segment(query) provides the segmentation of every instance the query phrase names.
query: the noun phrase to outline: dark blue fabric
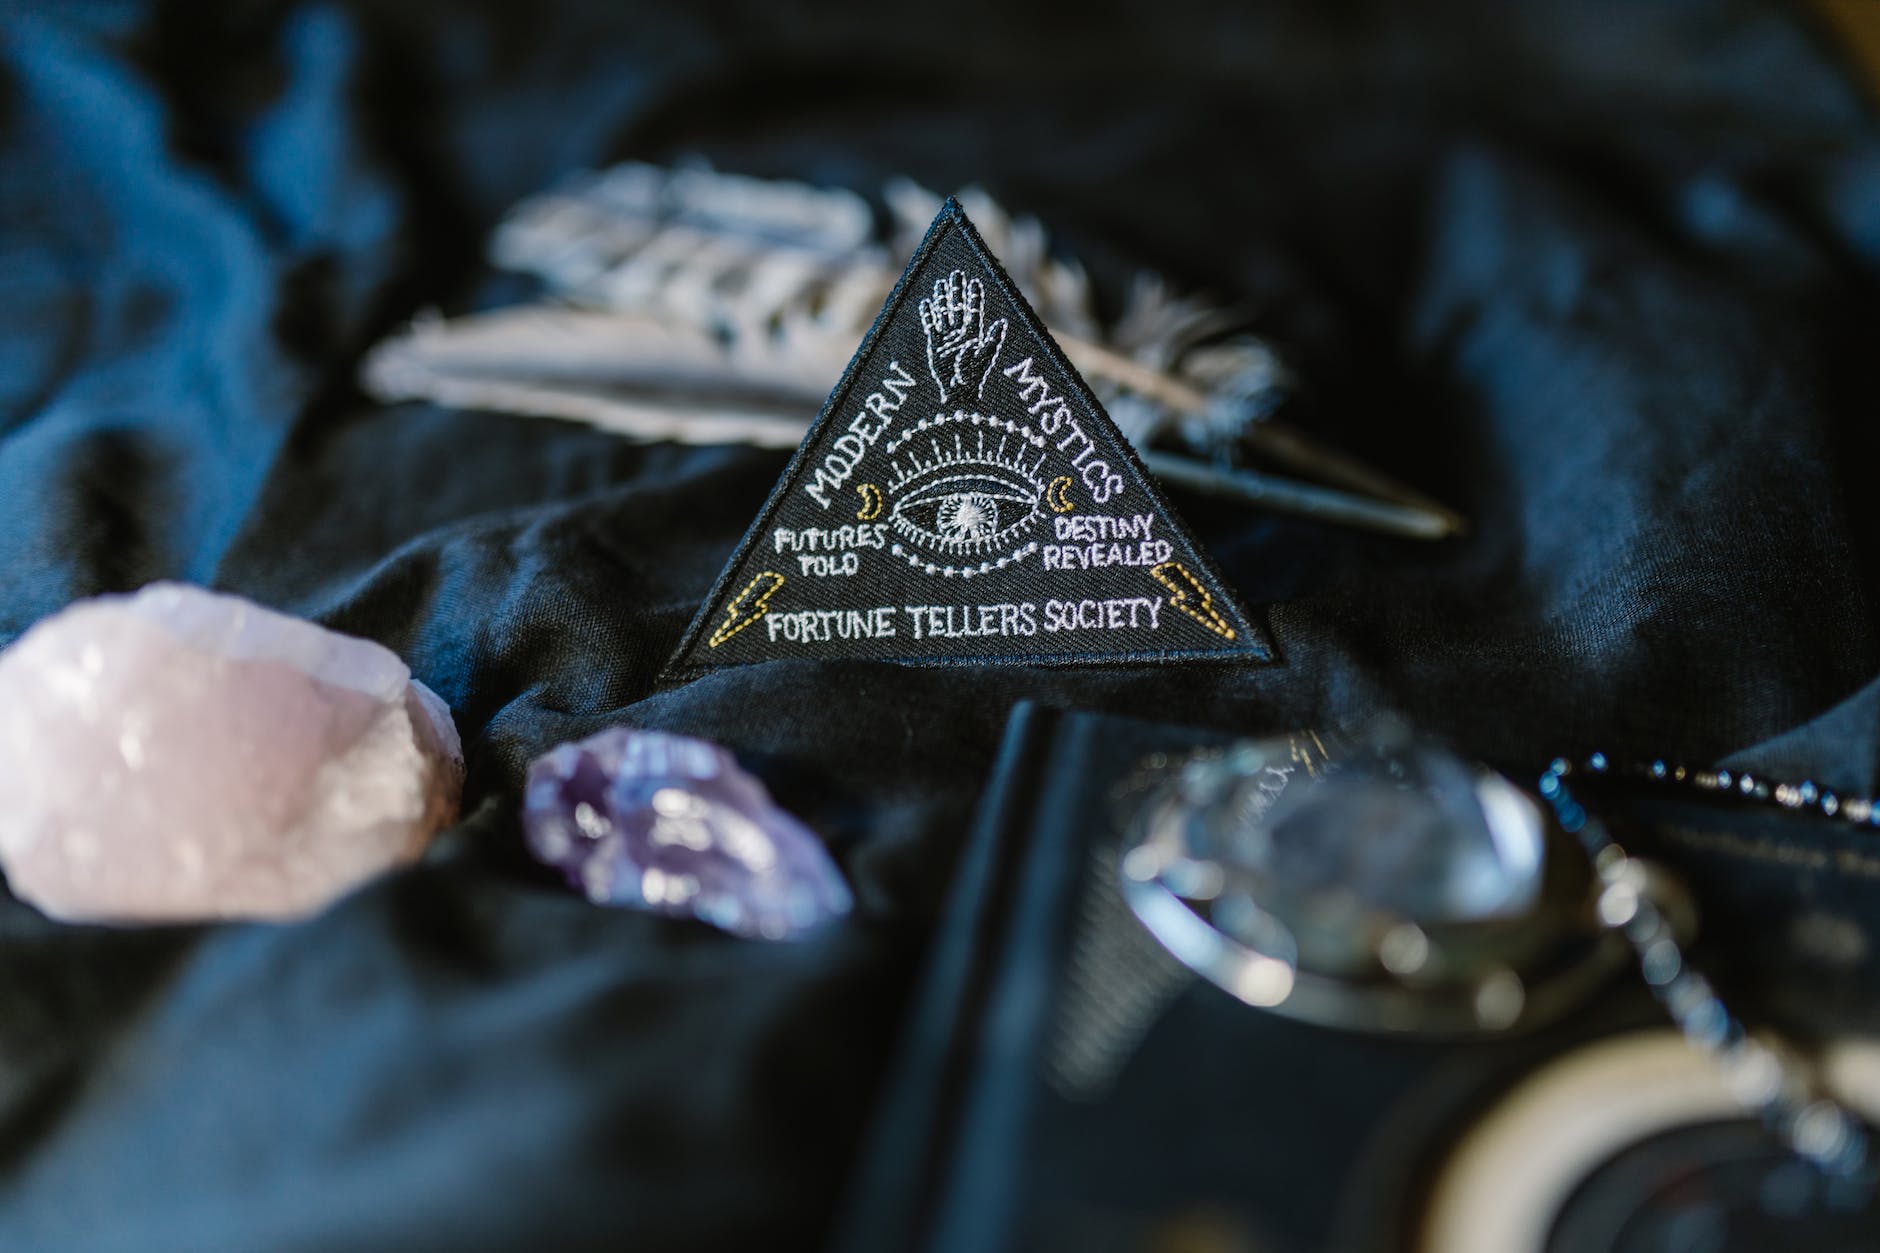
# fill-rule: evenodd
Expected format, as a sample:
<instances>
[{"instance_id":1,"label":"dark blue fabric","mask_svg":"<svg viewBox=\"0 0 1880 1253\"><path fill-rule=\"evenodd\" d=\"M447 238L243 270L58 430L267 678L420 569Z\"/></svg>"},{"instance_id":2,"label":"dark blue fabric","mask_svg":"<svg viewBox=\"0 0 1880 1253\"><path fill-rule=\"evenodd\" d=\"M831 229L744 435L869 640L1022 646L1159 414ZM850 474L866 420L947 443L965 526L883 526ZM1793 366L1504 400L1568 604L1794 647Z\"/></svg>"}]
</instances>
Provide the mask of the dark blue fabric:
<instances>
[{"instance_id":1,"label":"dark blue fabric","mask_svg":"<svg viewBox=\"0 0 1880 1253\"><path fill-rule=\"evenodd\" d=\"M1021 696L1253 731L1350 722L1385 702L1528 774L1561 749L1779 760L1847 790L1877 783L1876 527L1871 523L1880 259L1880 128L1831 48L1773 0L1271 4L1024 11L1002 3L900 8L405 0L212 4L99 2L0 9L0 639L75 598L169 575L208 582L388 643L450 702L470 752L467 817L424 865L300 927L107 932L52 925L19 903L0 902L0 1249L166 1250L816 1247L833 1212L939 898L1008 708ZM363 348L425 305L459 311L517 295L477 263L481 236L513 200L580 166L697 152L728 169L874 190L895 174L947 191L972 182L1048 222L1114 305L1140 265L1249 308L1309 386L1301 421L1465 511L1473 537L1441 546L1383 540L1171 493L1228 582L1268 616L1285 665L1245 670L917 671L884 664L764 663L656 691L655 676L784 464L778 453L631 446L575 426L367 403L351 381ZM724 739L827 839L859 889L861 917L804 948L776 949L584 905L523 856L514 808L525 763L554 742L625 720Z\"/></svg>"}]
</instances>

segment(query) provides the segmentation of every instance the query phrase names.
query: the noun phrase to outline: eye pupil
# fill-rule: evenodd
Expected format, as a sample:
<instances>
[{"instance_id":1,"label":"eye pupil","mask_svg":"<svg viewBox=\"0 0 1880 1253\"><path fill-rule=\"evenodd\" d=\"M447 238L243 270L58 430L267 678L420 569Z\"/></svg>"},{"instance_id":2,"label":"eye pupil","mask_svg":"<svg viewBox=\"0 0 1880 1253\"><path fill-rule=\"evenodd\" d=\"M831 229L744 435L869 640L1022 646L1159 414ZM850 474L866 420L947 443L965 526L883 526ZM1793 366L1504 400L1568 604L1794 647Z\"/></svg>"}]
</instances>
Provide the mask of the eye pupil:
<instances>
[{"instance_id":1,"label":"eye pupil","mask_svg":"<svg viewBox=\"0 0 1880 1253\"><path fill-rule=\"evenodd\" d=\"M949 539L972 541L986 540L997 534L999 509L996 500L983 492L959 492L943 497L938 504L936 521L939 532Z\"/></svg>"}]
</instances>

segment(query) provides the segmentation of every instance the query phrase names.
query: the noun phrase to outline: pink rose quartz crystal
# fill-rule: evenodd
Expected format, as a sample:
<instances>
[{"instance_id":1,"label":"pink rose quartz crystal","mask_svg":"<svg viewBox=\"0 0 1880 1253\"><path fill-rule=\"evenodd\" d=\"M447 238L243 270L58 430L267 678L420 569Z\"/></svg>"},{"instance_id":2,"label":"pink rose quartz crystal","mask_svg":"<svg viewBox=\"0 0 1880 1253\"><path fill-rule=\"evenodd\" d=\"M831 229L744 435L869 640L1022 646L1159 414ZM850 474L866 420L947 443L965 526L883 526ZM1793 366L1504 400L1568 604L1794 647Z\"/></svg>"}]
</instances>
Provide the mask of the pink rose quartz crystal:
<instances>
[{"instance_id":1,"label":"pink rose quartz crystal","mask_svg":"<svg viewBox=\"0 0 1880 1253\"><path fill-rule=\"evenodd\" d=\"M462 748L447 707L388 649L230 596L183 584L154 584L135 594L82 601L34 626L0 656L0 863L12 892L58 919L142 922L304 917L374 876L417 859L435 833L455 818L463 777Z\"/></svg>"}]
</instances>

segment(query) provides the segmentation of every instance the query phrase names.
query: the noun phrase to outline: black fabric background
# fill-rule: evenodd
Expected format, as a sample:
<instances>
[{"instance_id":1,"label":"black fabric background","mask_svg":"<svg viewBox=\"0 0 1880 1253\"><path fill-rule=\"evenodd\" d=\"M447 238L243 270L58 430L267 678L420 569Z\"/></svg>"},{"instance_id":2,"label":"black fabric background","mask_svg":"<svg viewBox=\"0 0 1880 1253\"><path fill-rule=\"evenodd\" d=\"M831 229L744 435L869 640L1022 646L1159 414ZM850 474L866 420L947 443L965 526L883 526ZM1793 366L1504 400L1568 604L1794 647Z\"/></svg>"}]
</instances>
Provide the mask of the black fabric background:
<instances>
[{"instance_id":1,"label":"black fabric background","mask_svg":"<svg viewBox=\"0 0 1880 1253\"><path fill-rule=\"evenodd\" d=\"M466 816L424 865L299 926L108 932L52 925L21 904L0 903L0 1248L102 1251L816 1247L835 1208L963 829L1009 705L1020 696L1256 731L1345 722L1385 702L1520 770L1568 748L1741 760L1871 790L1880 758L1874 403L1880 392L1880 129L1830 47L1774 3L1605 2L1098 6L1059 17L971 3L908 9L359 0L330 4L6 6L0 76L0 637L79 597L166 576L205 581L388 643L451 704L471 757ZM360 351L423 305L461 310L523 294L478 264L480 237L509 203L579 166L689 153L738 171L874 189L897 173L944 191L973 181L1046 222L1115 300L1138 265L1251 307L1311 385L1313 427L1465 510L1474 538L1440 546L1381 540L1171 494L1242 599L1266 609L1285 665L1243 670L969 671L787 662L721 672L660 692L652 680L785 462L779 453L635 446L568 425L367 403L350 380ZM726 741L828 840L859 890L859 916L808 945L775 948L581 903L525 858L514 811L522 769L546 746L621 721Z\"/></svg>"}]
</instances>

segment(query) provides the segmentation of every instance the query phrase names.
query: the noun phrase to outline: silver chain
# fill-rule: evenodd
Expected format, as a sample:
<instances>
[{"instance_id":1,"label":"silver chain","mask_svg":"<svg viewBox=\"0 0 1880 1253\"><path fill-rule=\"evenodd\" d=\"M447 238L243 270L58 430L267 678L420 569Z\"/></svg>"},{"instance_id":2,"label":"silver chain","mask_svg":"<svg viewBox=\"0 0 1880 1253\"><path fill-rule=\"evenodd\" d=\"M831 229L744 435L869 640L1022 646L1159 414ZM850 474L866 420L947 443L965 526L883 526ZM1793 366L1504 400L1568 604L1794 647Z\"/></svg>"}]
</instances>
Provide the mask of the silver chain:
<instances>
[{"instance_id":1,"label":"silver chain","mask_svg":"<svg viewBox=\"0 0 1880 1253\"><path fill-rule=\"evenodd\" d=\"M1691 966L1676 935L1676 905L1645 863L1628 855L1601 821L1575 797L1567 781L1577 768L1565 759L1556 759L1539 780L1539 790L1562 828L1580 840L1601 879L1596 911L1603 925L1622 934L1632 947L1646 982L1687 1039L1718 1063L1735 1097L1805 1159L1836 1177L1858 1178L1868 1176L1871 1132L1863 1120L1824 1092L1801 1060L1781 1047L1756 1038L1724 1004L1707 978ZM1880 810L1870 802L1842 802L1810 784L1772 784L1726 771L1675 769L1658 760L1643 772L1646 778L1676 782L1719 793L1731 792L1791 808L1808 806L1850 821L1866 822ZM1583 763L1584 772L1601 776L1611 770L1606 755L1594 752Z\"/></svg>"}]
</instances>

